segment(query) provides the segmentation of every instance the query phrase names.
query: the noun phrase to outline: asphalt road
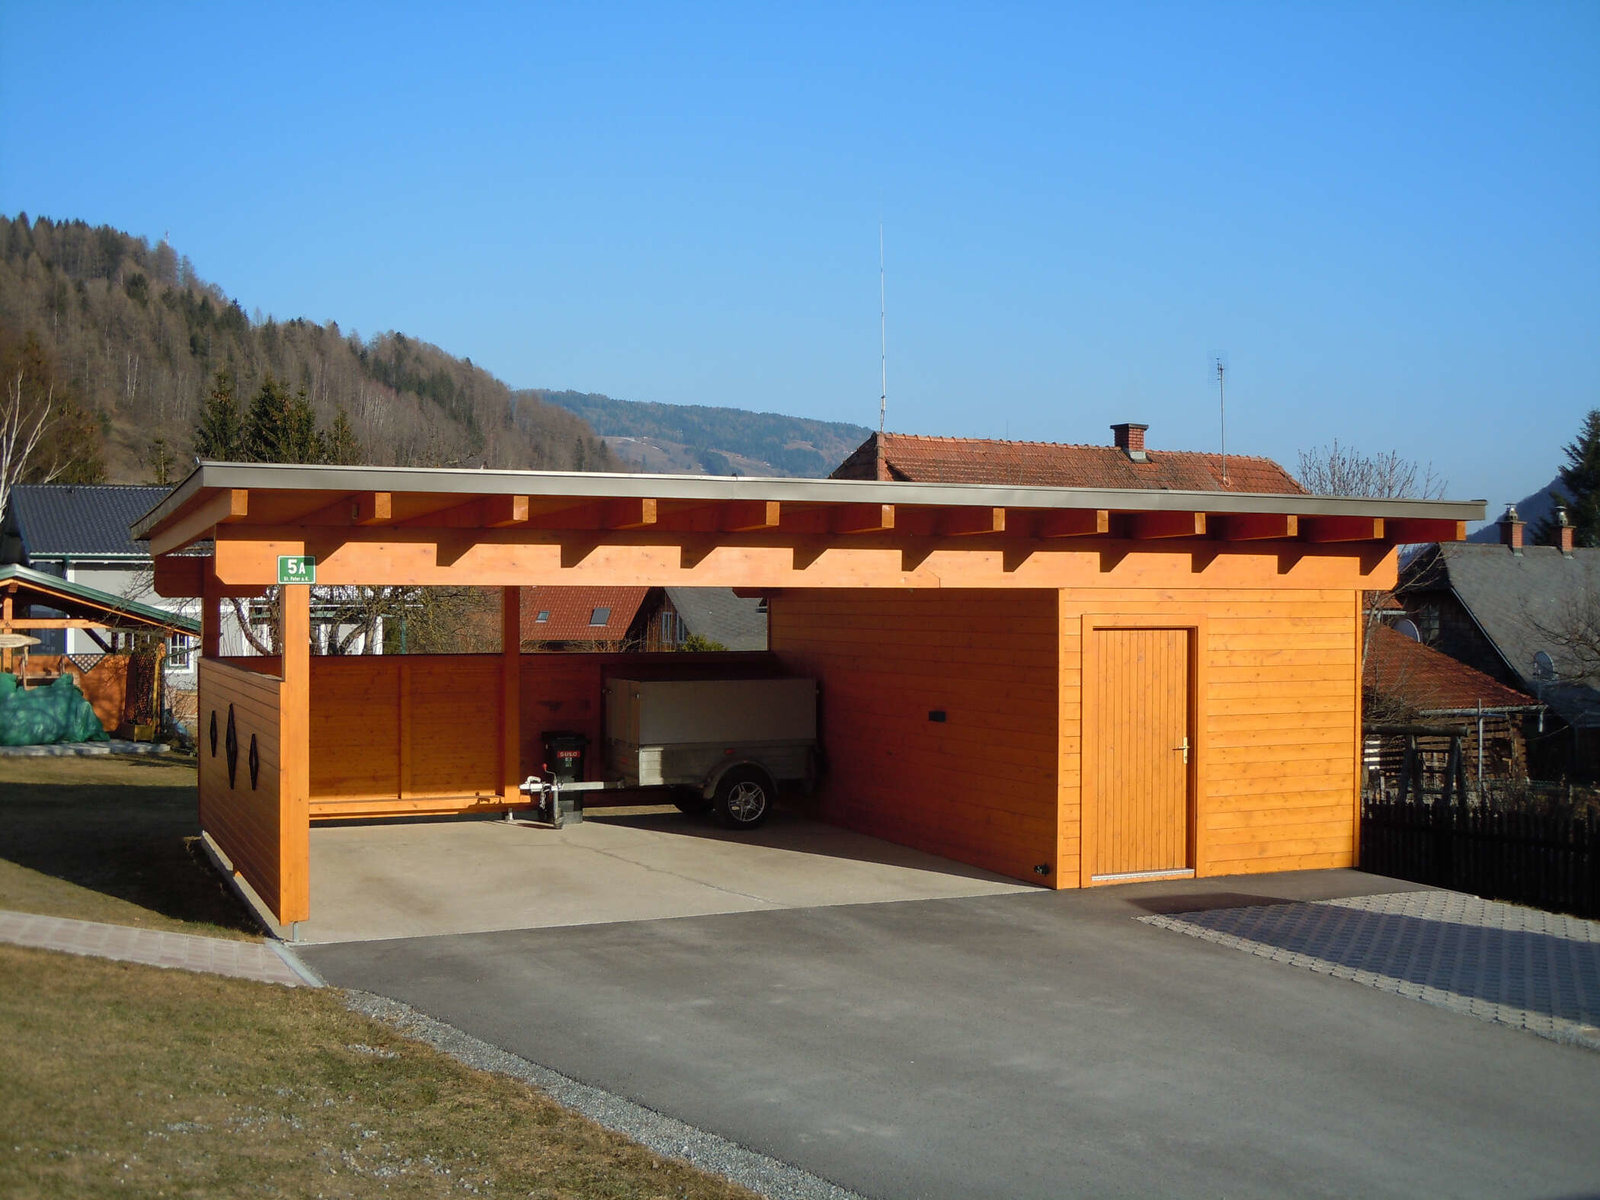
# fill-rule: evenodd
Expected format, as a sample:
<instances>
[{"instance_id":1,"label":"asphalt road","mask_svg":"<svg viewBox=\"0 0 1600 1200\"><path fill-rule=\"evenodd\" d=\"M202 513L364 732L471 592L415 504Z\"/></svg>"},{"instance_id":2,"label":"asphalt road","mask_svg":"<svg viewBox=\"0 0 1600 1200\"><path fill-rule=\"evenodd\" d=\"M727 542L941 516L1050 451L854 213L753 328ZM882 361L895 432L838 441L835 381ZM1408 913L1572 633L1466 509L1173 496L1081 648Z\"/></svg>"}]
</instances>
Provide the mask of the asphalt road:
<instances>
[{"instance_id":1,"label":"asphalt road","mask_svg":"<svg viewBox=\"0 0 1600 1200\"><path fill-rule=\"evenodd\" d=\"M1343 1196L1566 1197L1600 1195L1600 1055L1137 922L1138 914L1185 905L1180 885L1155 889L1048 893L740 913L668 920L317 946L300 953L331 982L394 997L513 1053L808 1170L869 1197L935 1198L1157 1195L1191 1197Z\"/></svg>"}]
</instances>

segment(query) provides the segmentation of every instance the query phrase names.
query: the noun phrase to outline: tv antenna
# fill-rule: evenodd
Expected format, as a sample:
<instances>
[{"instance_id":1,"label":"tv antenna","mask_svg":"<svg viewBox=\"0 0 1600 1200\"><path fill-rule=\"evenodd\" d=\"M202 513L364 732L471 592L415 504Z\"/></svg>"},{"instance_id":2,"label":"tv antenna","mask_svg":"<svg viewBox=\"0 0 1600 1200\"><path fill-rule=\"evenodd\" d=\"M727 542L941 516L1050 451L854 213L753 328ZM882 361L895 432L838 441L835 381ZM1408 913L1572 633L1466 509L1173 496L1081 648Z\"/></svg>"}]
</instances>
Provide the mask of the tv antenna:
<instances>
[{"instance_id":1,"label":"tv antenna","mask_svg":"<svg viewBox=\"0 0 1600 1200\"><path fill-rule=\"evenodd\" d=\"M886 412L887 389L886 354L886 316L883 224L880 220L880 321L881 367L880 418L878 431L881 435L884 431Z\"/></svg>"},{"instance_id":2,"label":"tv antenna","mask_svg":"<svg viewBox=\"0 0 1600 1200\"><path fill-rule=\"evenodd\" d=\"M1229 483L1226 447L1225 392L1225 375L1227 367L1224 357L1219 355L1214 358L1214 364L1219 393L1219 417L1221 429L1221 477L1224 484Z\"/></svg>"}]
</instances>

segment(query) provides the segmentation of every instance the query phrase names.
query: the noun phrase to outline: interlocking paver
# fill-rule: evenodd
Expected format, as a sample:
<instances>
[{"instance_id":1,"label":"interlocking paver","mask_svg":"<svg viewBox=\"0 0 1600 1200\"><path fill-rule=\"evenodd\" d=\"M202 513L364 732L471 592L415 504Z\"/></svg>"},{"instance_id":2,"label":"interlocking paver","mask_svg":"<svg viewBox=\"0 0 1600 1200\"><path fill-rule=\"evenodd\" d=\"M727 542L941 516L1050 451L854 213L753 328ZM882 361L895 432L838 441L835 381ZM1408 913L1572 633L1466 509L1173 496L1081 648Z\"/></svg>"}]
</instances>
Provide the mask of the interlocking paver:
<instances>
[{"instance_id":1,"label":"interlocking paver","mask_svg":"<svg viewBox=\"0 0 1600 1200\"><path fill-rule=\"evenodd\" d=\"M0 910L0 942L169 968L224 975L289 986L316 986L313 975L295 969L288 951L268 941L239 941Z\"/></svg>"},{"instance_id":2,"label":"interlocking paver","mask_svg":"<svg viewBox=\"0 0 1600 1200\"><path fill-rule=\"evenodd\" d=\"M1142 922L1549 1037L1600 1049L1600 923L1446 891L1412 891L1351 898L1143 916Z\"/></svg>"}]
</instances>

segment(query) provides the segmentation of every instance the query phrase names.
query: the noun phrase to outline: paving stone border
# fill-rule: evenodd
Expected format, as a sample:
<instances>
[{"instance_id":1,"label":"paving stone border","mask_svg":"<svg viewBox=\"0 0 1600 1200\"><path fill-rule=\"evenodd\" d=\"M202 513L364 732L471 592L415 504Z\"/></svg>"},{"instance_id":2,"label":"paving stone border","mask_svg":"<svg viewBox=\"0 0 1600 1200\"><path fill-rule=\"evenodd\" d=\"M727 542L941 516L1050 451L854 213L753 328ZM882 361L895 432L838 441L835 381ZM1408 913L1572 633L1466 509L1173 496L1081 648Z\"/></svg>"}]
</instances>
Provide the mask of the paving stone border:
<instances>
[{"instance_id":1,"label":"paving stone border","mask_svg":"<svg viewBox=\"0 0 1600 1200\"><path fill-rule=\"evenodd\" d=\"M0 942L148 965L231 976L287 986L319 986L317 979L292 956L267 939L251 941L217 938L0 910Z\"/></svg>"},{"instance_id":2,"label":"paving stone border","mask_svg":"<svg viewBox=\"0 0 1600 1200\"><path fill-rule=\"evenodd\" d=\"M1558 1041L1600 1050L1600 923L1447 891L1432 890L1137 917L1145 923L1530 1032Z\"/></svg>"}]
</instances>

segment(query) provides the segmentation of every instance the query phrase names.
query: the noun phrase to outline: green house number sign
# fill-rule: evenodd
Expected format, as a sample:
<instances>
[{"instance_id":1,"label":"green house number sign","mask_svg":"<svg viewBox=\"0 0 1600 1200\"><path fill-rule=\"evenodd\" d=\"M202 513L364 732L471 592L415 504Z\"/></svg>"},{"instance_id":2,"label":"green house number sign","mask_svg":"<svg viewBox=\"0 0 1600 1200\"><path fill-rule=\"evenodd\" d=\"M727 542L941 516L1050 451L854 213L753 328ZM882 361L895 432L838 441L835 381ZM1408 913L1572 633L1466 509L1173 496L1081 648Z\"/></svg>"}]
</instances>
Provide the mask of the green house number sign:
<instances>
[{"instance_id":1,"label":"green house number sign","mask_svg":"<svg viewBox=\"0 0 1600 1200\"><path fill-rule=\"evenodd\" d=\"M279 556L277 560L277 583L282 584L314 584L316 573L316 558L312 556Z\"/></svg>"}]
</instances>

